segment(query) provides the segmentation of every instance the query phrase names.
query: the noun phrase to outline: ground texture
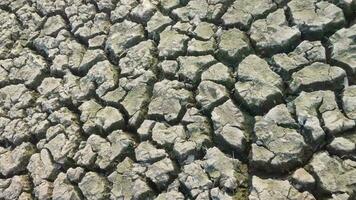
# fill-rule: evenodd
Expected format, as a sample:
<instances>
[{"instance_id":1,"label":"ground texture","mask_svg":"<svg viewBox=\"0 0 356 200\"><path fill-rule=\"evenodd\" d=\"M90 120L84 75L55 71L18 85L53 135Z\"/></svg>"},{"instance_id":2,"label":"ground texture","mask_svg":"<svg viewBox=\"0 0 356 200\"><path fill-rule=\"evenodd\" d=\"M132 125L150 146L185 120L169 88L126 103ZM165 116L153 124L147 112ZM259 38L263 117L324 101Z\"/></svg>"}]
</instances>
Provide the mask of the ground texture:
<instances>
[{"instance_id":1,"label":"ground texture","mask_svg":"<svg viewBox=\"0 0 356 200\"><path fill-rule=\"evenodd\" d=\"M0 0L0 200L84 200L122 199L127 200L163 200L204 199L223 200L356 200L356 0L85 0Z\"/></svg>"}]
</instances>

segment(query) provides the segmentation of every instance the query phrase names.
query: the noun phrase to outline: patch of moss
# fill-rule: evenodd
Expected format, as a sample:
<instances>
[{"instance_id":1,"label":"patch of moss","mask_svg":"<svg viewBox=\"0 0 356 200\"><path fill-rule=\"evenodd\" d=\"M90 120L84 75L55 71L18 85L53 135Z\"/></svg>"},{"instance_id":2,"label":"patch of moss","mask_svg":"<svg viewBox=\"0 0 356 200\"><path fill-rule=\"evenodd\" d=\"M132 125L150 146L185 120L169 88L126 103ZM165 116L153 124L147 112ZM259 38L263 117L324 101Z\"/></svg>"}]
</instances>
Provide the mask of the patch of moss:
<instances>
[{"instance_id":1,"label":"patch of moss","mask_svg":"<svg viewBox=\"0 0 356 200\"><path fill-rule=\"evenodd\" d=\"M233 200L247 200L248 198L249 193L248 186L248 166L245 164L240 164L237 168L235 172L235 176L237 181L238 181L238 188L235 193L233 197Z\"/></svg>"},{"instance_id":2,"label":"patch of moss","mask_svg":"<svg viewBox=\"0 0 356 200\"><path fill-rule=\"evenodd\" d=\"M248 198L249 193L248 188L239 188L236 193L233 197L233 200L247 200Z\"/></svg>"}]
</instances>

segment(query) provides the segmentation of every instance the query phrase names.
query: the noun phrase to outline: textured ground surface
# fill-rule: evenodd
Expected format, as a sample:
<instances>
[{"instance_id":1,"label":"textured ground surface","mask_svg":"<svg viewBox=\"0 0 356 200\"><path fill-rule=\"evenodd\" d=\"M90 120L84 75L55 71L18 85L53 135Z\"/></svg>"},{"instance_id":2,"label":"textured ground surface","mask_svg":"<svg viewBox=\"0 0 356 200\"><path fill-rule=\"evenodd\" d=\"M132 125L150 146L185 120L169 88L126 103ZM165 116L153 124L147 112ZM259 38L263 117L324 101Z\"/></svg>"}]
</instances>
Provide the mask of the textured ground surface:
<instances>
[{"instance_id":1,"label":"textured ground surface","mask_svg":"<svg viewBox=\"0 0 356 200\"><path fill-rule=\"evenodd\" d=\"M57 200L151 199L162 200L204 199L225 200L356 200L356 0L85 0L0 0L0 200L52 199Z\"/></svg>"}]
</instances>

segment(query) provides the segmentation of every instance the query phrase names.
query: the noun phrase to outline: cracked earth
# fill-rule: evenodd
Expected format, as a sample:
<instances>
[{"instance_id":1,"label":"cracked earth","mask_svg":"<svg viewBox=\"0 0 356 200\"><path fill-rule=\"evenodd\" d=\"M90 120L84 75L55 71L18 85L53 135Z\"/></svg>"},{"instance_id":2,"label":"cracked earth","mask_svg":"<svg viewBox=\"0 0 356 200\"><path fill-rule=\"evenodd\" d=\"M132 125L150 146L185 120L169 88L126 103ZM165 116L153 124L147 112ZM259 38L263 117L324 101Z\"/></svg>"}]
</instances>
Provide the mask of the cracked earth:
<instances>
[{"instance_id":1,"label":"cracked earth","mask_svg":"<svg viewBox=\"0 0 356 200\"><path fill-rule=\"evenodd\" d=\"M0 200L116 200L193 200L356 200L356 0L0 0Z\"/></svg>"}]
</instances>

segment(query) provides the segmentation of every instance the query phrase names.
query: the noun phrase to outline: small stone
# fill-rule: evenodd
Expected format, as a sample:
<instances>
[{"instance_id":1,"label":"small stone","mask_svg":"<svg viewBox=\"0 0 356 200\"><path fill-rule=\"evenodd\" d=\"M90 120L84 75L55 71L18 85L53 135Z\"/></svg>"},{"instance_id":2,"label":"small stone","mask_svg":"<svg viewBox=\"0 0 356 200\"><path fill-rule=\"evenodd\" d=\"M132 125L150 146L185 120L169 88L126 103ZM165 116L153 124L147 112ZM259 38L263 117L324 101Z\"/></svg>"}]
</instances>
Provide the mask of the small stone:
<instances>
[{"instance_id":1,"label":"small stone","mask_svg":"<svg viewBox=\"0 0 356 200\"><path fill-rule=\"evenodd\" d=\"M188 22L183 22L179 21L171 27L174 30L178 32L189 36L190 35L191 35L194 28L193 24Z\"/></svg>"},{"instance_id":2,"label":"small stone","mask_svg":"<svg viewBox=\"0 0 356 200\"><path fill-rule=\"evenodd\" d=\"M105 35L100 35L96 36L92 38L91 37L88 41L89 48L104 48L106 39L108 37Z\"/></svg>"},{"instance_id":3,"label":"small stone","mask_svg":"<svg viewBox=\"0 0 356 200\"><path fill-rule=\"evenodd\" d=\"M43 180L40 185L36 186L34 189L34 193L36 198L41 199L48 200L52 198L53 183L45 180Z\"/></svg>"},{"instance_id":4,"label":"small stone","mask_svg":"<svg viewBox=\"0 0 356 200\"><path fill-rule=\"evenodd\" d=\"M330 200L348 200L350 199L350 195L349 195L346 193L341 193L337 194L332 194L332 198L331 196Z\"/></svg>"},{"instance_id":5,"label":"small stone","mask_svg":"<svg viewBox=\"0 0 356 200\"><path fill-rule=\"evenodd\" d=\"M180 0L165 0L163 1L159 1L160 5L164 8L165 11L169 11L173 9L174 8L178 7L180 4Z\"/></svg>"},{"instance_id":6,"label":"small stone","mask_svg":"<svg viewBox=\"0 0 356 200\"><path fill-rule=\"evenodd\" d=\"M165 60L163 61L162 61L159 65L164 74L164 76L169 78L176 77L176 73L178 70L179 69L178 62L177 62L173 60Z\"/></svg>"},{"instance_id":7,"label":"small stone","mask_svg":"<svg viewBox=\"0 0 356 200\"><path fill-rule=\"evenodd\" d=\"M131 80L132 85L128 84L123 84L125 90L127 90L127 93L124 99L121 103L123 107L124 111L127 115L128 121L128 127L133 127L131 128L137 129L142 122L145 118L147 111L148 105L150 102L151 95L153 82L155 78L153 72L148 71L145 73L133 80Z\"/></svg>"},{"instance_id":8,"label":"small stone","mask_svg":"<svg viewBox=\"0 0 356 200\"><path fill-rule=\"evenodd\" d=\"M148 140L148 139L151 135L152 134L152 130L155 124L155 121L151 120L144 120L140 127L137 130L137 134L138 132L141 141L143 141Z\"/></svg>"},{"instance_id":9,"label":"small stone","mask_svg":"<svg viewBox=\"0 0 356 200\"><path fill-rule=\"evenodd\" d=\"M26 169L26 167L29 161L31 156L35 153L35 148L32 144L28 142L23 143L12 150L4 150L0 155L0 173L4 176L14 175L19 173Z\"/></svg>"},{"instance_id":10,"label":"small stone","mask_svg":"<svg viewBox=\"0 0 356 200\"><path fill-rule=\"evenodd\" d=\"M94 134L90 135L90 136L86 142L82 142L78 150L75 154L74 159L78 164L86 166L90 166L94 164L100 168L105 169L111 165L112 165L114 160L119 157L123 157L130 153L131 148L134 144L132 138L126 133L119 130L113 132L105 139L99 136Z\"/></svg>"},{"instance_id":11,"label":"small stone","mask_svg":"<svg viewBox=\"0 0 356 200\"><path fill-rule=\"evenodd\" d=\"M305 67L299 71L294 73L292 76L292 81L289 85L290 89L292 93L296 93L301 91L305 91L309 92L311 91L327 89L334 90L342 89L347 85L346 72L341 68L318 62L317 62Z\"/></svg>"},{"instance_id":12,"label":"small stone","mask_svg":"<svg viewBox=\"0 0 356 200\"><path fill-rule=\"evenodd\" d=\"M23 195L20 195L27 192L31 192L31 182L29 177L25 175L19 176L16 175L11 178L7 179L0 179L0 199L9 200L21 199L19 198Z\"/></svg>"},{"instance_id":13,"label":"small stone","mask_svg":"<svg viewBox=\"0 0 356 200\"><path fill-rule=\"evenodd\" d=\"M222 85L209 81L203 81L199 84L196 97L196 101L202 106L202 109L210 110L214 108L215 106L220 104L228 99L228 90Z\"/></svg>"},{"instance_id":14,"label":"small stone","mask_svg":"<svg viewBox=\"0 0 356 200\"><path fill-rule=\"evenodd\" d=\"M162 149L158 149L149 142L145 141L147 142L142 142L136 147L135 152L135 156L138 162L151 163L153 163L166 157L167 157L167 153Z\"/></svg>"},{"instance_id":15,"label":"small stone","mask_svg":"<svg viewBox=\"0 0 356 200\"><path fill-rule=\"evenodd\" d=\"M235 85L235 97L242 100L248 107L253 113L259 114L263 114L271 108L276 105L282 101L282 93L283 83L281 78L275 73L270 69L270 67L266 61L254 55L251 55L247 57L239 64L237 73L239 81Z\"/></svg>"},{"instance_id":16,"label":"small stone","mask_svg":"<svg viewBox=\"0 0 356 200\"><path fill-rule=\"evenodd\" d=\"M147 40L147 41L140 42L140 43L130 48L126 51L126 53L125 57L121 58L119 62L120 70L121 68L120 75L123 76L136 77L143 74L148 70L150 70L154 72L156 71L157 60L156 55L157 48L155 43L151 40Z\"/></svg>"},{"instance_id":17,"label":"small stone","mask_svg":"<svg viewBox=\"0 0 356 200\"><path fill-rule=\"evenodd\" d=\"M122 127L124 123L124 119L121 113L115 108L110 106L104 107L104 108L93 100L89 100L91 101L87 101L80 106L79 109L82 112L80 118L81 121L84 122L83 128L86 133L89 134L93 131L97 130L102 131L113 131L111 130L122 128Z\"/></svg>"},{"instance_id":18,"label":"small stone","mask_svg":"<svg viewBox=\"0 0 356 200\"><path fill-rule=\"evenodd\" d=\"M193 39L188 42L188 46L187 51L189 55L202 55L213 54L216 47L215 41L213 39L206 41L204 41Z\"/></svg>"},{"instance_id":19,"label":"small stone","mask_svg":"<svg viewBox=\"0 0 356 200\"><path fill-rule=\"evenodd\" d=\"M184 126L186 130L186 134L189 140L190 141L194 142L196 146L196 150L201 151L207 146L210 146L212 142L211 133L212 135L212 128L210 123L208 117L204 116L199 110L193 107L188 109L182 119L182 123ZM191 147L188 148L192 148L188 141L187 145ZM184 143L182 146L185 147Z\"/></svg>"},{"instance_id":20,"label":"small stone","mask_svg":"<svg viewBox=\"0 0 356 200\"><path fill-rule=\"evenodd\" d=\"M78 132L80 132L80 127L77 125L73 125L69 127L58 131L59 132L53 132L53 136L51 132L52 131L47 131L46 138L48 142L44 145L44 148L48 149L50 152L54 161L62 165L72 159L78 147L78 145L80 141L80 135L78 135Z\"/></svg>"},{"instance_id":21,"label":"small stone","mask_svg":"<svg viewBox=\"0 0 356 200\"><path fill-rule=\"evenodd\" d=\"M179 141L181 142L176 142L173 147L173 152L176 158L178 159L179 163L188 163L194 160L197 153L197 146L195 142L191 141Z\"/></svg>"},{"instance_id":22,"label":"small stone","mask_svg":"<svg viewBox=\"0 0 356 200\"><path fill-rule=\"evenodd\" d=\"M254 1L248 0L238 0L233 3L222 17L223 23L228 26L233 26L235 25L243 29L248 29L253 20L253 19L257 19L261 18L265 16L272 11L277 9L277 5L271 0Z\"/></svg>"},{"instance_id":23,"label":"small stone","mask_svg":"<svg viewBox=\"0 0 356 200\"><path fill-rule=\"evenodd\" d=\"M295 111L297 118L297 120L299 124L304 126L305 130L305 135L308 141L309 141L315 145L320 145L324 144L322 143L325 138L325 133L321 126L318 116L318 107L321 102L321 97L303 92L293 101L293 105L295 106Z\"/></svg>"},{"instance_id":24,"label":"small stone","mask_svg":"<svg viewBox=\"0 0 356 200\"><path fill-rule=\"evenodd\" d=\"M175 143L180 140L184 139L186 137L185 134L184 127L180 125L170 126L168 126L162 123L159 123L157 122L152 130L152 140L156 142L158 145L166 147L170 147Z\"/></svg>"},{"instance_id":25,"label":"small stone","mask_svg":"<svg viewBox=\"0 0 356 200\"><path fill-rule=\"evenodd\" d=\"M59 15L54 15L56 16L49 17L45 23L43 27L42 33L46 35L52 36L56 36L56 35L61 29L65 29L66 25L66 24L63 18Z\"/></svg>"},{"instance_id":26,"label":"small stone","mask_svg":"<svg viewBox=\"0 0 356 200\"><path fill-rule=\"evenodd\" d=\"M226 86L230 86L234 84L232 83L235 82L232 76L232 70L228 67L225 65L221 63L217 63L211 66L202 73L201 78L202 81L206 80L208 81L212 81Z\"/></svg>"},{"instance_id":27,"label":"small stone","mask_svg":"<svg viewBox=\"0 0 356 200\"><path fill-rule=\"evenodd\" d=\"M312 190L315 186L315 180L313 176L308 173L305 169L301 168L298 168L293 174L291 178L291 181L295 188L301 191Z\"/></svg>"},{"instance_id":28,"label":"small stone","mask_svg":"<svg viewBox=\"0 0 356 200\"><path fill-rule=\"evenodd\" d=\"M218 142L221 146L229 149L230 147L234 151L239 152L243 152L246 147L246 143L247 139L245 134L248 127L247 116L239 109L235 106L230 99L223 104L217 107L215 107L211 114L214 127L214 133Z\"/></svg>"},{"instance_id":29,"label":"small stone","mask_svg":"<svg viewBox=\"0 0 356 200\"><path fill-rule=\"evenodd\" d=\"M113 199L127 198L132 199L141 199L152 198L152 191L145 181L143 181L133 169L133 161L126 157L123 161L118 164L115 171L108 176L108 180L112 183L112 188L110 192L110 198Z\"/></svg>"},{"instance_id":30,"label":"small stone","mask_svg":"<svg viewBox=\"0 0 356 200\"><path fill-rule=\"evenodd\" d=\"M70 26L73 32L77 30L81 27L85 27L86 24L92 22L92 20L95 16L96 13L95 6L91 4L74 5L70 5L64 6L67 5L63 3L62 6L65 7L63 10L68 18L69 22L70 22ZM51 6L55 7L58 5L53 5ZM60 12L59 9L58 12ZM52 3L55 4L57 3Z\"/></svg>"},{"instance_id":31,"label":"small stone","mask_svg":"<svg viewBox=\"0 0 356 200\"><path fill-rule=\"evenodd\" d=\"M292 74L305 66L309 65L315 62L326 62L326 53L324 48L320 41L303 41L291 52L287 54L283 53L277 54L272 57L272 62L277 72L281 75L284 80L289 80Z\"/></svg>"},{"instance_id":32,"label":"small stone","mask_svg":"<svg viewBox=\"0 0 356 200\"><path fill-rule=\"evenodd\" d=\"M300 40L301 34L296 27L289 27L286 19L284 13L283 9L278 9L278 10L268 15L266 19L261 19L256 21L252 24L250 32L251 32L251 39L255 44L258 51L265 55L270 55L281 52L287 51L294 48L298 44Z\"/></svg>"},{"instance_id":33,"label":"small stone","mask_svg":"<svg viewBox=\"0 0 356 200\"><path fill-rule=\"evenodd\" d=\"M114 24L110 28L109 36L108 37L105 45L105 49L109 51L112 54L110 55L116 58L119 57L123 54L125 50L132 46L133 46L144 39L144 29L142 25L130 21L124 20L123 22Z\"/></svg>"},{"instance_id":34,"label":"small stone","mask_svg":"<svg viewBox=\"0 0 356 200\"><path fill-rule=\"evenodd\" d=\"M80 189L76 187L71 184L64 173L60 173L54 182L53 187L53 194L52 199L55 200L81 200L81 194L77 191Z\"/></svg>"},{"instance_id":35,"label":"small stone","mask_svg":"<svg viewBox=\"0 0 356 200\"><path fill-rule=\"evenodd\" d=\"M29 171L32 178L33 182L36 186L40 185L42 181L47 180L49 180L54 181L54 180L56 176L59 172L59 167L60 166L55 163L54 163L48 150L46 149L42 149L40 153L33 154L31 157L27 166L28 171Z\"/></svg>"},{"instance_id":36,"label":"small stone","mask_svg":"<svg viewBox=\"0 0 356 200\"><path fill-rule=\"evenodd\" d=\"M172 199L179 200L184 200L184 195L181 193L177 191L168 191L170 192L165 192L158 195L155 199L156 200L168 200Z\"/></svg>"},{"instance_id":37,"label":"small stone","mask_svg":"<svg viewBox=\"0 0 356 200\"><path fill-rule=\"evenodd\" d=\"M228 190L236 190L238 186L245 185L247 184L247 177L248 175L240 170L241 164L239 160L228 157L216 147L208 149L203 159L202 165L206 172L213 181L219 183L220 187L224 188ZM237 174L242 175L238 181L236 173Z\"/></svg>"},{"instance_id":38,"label":"small stone","mask_svg":"<svg viewBox=\"0 0 356 200\"><path fill-rule=\"evenodd\" d=\"M66 174L68 179L69 180L73 182L79 183L83 176L85 172L83 168L79 167L75 167L77 168L70 168L68 169Z\"/></svg>"},{"instance_id":39,"label":"small stone","mask_svg":"<svg viewBox=\"0 0 356 200\"><path fill-rule=\"evenodd\" d=\"M228 194L226 194L228 193L222 190L217 187L210 190L210 195L212 199L227 200L233 200L233 197ZM238 191L237 193L241 192L242 191Z\"/></svg>"},{"instance_id":40,"label":"small stone","mask_svg":"<svg viewBox=\"0 0 356 200\"><path fill-rule=\"evenodd\" d=\"M188 37L184 35L180 34L177 31L171 30L167 29L160 33L160 42L158 46L159 54L160 57L167 58L175 58L179 56L179 55L183 55L186 50L187 40L188 42Z\"/></svg>"},{"instance_id":41,"label":"small stone","mask_svg":"<svg viewBox=\"0 0 356 200\"><path fill-rule=\"evenodd\" d=\"M148 115L150 116L163 118L169 122L178 120L179 117L182 112L187 104L191 101L193 95L189 91L184 88L184 84L180 82L176 81L163 80L159 82L155 83L153 90L153 96L148 108Z\"/></svg>"},{"instance_id":42,"label":"small stone","mask_svg":"<svg viewBox=\"0 0 356 200\"><path fill-rule=\"evenodd\" d=\"M343 67L351 76L355 77L356 73L356 62L354 58L356 54L356 50L353 48L354 44L354 40L353 39L355 36L356 29L356 25L352 25L351 27L347 28L343 28L339 30L329 38L331 43L333 48L332 47L331 59L336 62L343 66ZM352 79L350 80L354 80L356 79ZM356 5L355 2L354 5Z\"/></svg>"},{"instance_id":43,"label":"small stone","mask_svg":"<svg viewBox=\"0 0 356 200\"><path fill-rule=\"evenodd\" d=\"M148 32L150 34L154 36L159 34L161 32L168 26L172 23L172 19L171 21L170 17L163 15L161 12L157 11L150 19L147 23L146 29Z\"/></svg>"},{"instance_id":44,"label":"small stone","mask_svg":"<svg viewBox=\"0 0 356 200\"><path fill-rule=\"evenodd\" d=\"M166 187L166 186L169 182L174 174L175 170L175 168L174 164L171 159L167 158L165 158L152 164L148 166L148 168L145 174L153 183L155 183L157 187L162 189Z\"/></svg>"},{"instance_id":45,"label":"small stone","mask_svg":"<svg viewBox=\"0 0 356 200\"><path fill-rule=\"evenodd\" d=\"M269 121L260 117L256 117L256 122L254 130L256 140L254 143L257 145L252 145L252 150L250 163L254 168L259 169L264 169L269 171L278 172L284 172L289 170L303 163L311 153L311 152L304 140L303 136L294 129L282 127L278 125L272 121Z\"/></svg>"},{"instance_id":46,"label":"small stone","mask_svg":"<svg viewBox=\"0 0 356 200\"><path fill-rule=\"evenodd\" d=\"M235 85L235 98L242 100L252 113L258 114L262 114L264 113L277 104L282 103L282 99L283 95L279 89L270 85L265 84L258 81L249 81L247 82L237 82Z\"/></svg>"},{"instance_id":47,"label":"small stone","mask_svg":"<svg viewBox=\"0 0 356 200\"><path fill-rule=\"evenodd\" d=\"M343 137L336 137L327 147L328 151L333 154L339 155L341 157L350 155L354 153L356 149L356 147L355 143Z\"/></svg>"},{"instance_id":48,"label":"small stone","mask_svg":"<svg viewBox=\"0 0 356 200\"><path fill-rule=\"evenodd\" d=\"M209 180L208 176L204 172L199 163L195 162L192 163L187 165L183 166L183 171L179 174L178 178L181 184L188 189L188 190L192 197L197 197L197 196L205 191L209 190L213 185L213 183Z\"/></svg>"},{"instance_id":49,"label":"small stone","mask_svg":"<svg viewBox=\"0 0 356 200\"><path fill-rule=\"evenodd\" d=\"M124 98L127 93L122 87L119 87L115 89L107 92L104 96L103 96L100 98L111 105L118 105L118 102L121 102Z\"/></svg>"},{"instance_id":50,"label":"small stone","mask_svg":"<svg viewBox=\"0 0 356 200\"><path fill-rule=\"evenodd\" d=\"M308 166L307 166L309 170L314 176L318 181L317 188L325 191L331 193L346 193L352 195L355 188L355 181L354 177L356 173L355 162L352 167L348 164L348 160L342 160L339 158L334 156L330 156L327 152L319 152L314 155L310 162Z\"/></svg>"},{"instance_id":51,"label":"small stone","mask_svg":"<svg viewBox=\"0 0 356 200\"><path fill-rule=\"evenodd\" d=\"M98 85L96 91L96 93L100 96L102 96L107 92L112 89L117 85L118 81L118 73L116 69L114 67L109 61L105 60L106 61L99 62L94 65L88 72L87 75L82 79L86 79L92 82L94 82Z\"/></svg>"},{"instance_id":52,"label":"small stone","mask_svg":"<svg viewBox=\"0 0 356 200\"><path fill-rule=\"evenodd\" d=\"M130 14L132 18L138 21L143 22L147 22L152 16L155 13L156 9L154 5L152 4L150 0L142 0L136 7L131 10Z\"/></svg>"},{"instance_id":53,"label":"small stone","mask_svg":"<svg viewBox=\"0 0 356 200\"><path fill-rule=\"evenodd\" d=\"M223 4L222 5L221 2L208 2L204 0L197 0L193 1L189 1L186 6L177 8L172 11L173 14L178 17L179 21L187 22L194 18L197 22L196 23L207 20L208 21L214 21L218 19L222 14L224 10L223 9ZM225 3L225 1L222 2L222 3Z\"/></svg>"},{"instance_id":54,"label":"small stone","mask_svg":"<svg viewBox=\"0 0 356 200\"><path fill-rule=\"evenodd\" d=\"M105 60L106 58L105 54L103 50L95 49L91 50L86 51L78 68L72 68L82 73L87 73L89 69L97 63Z\"/></svg>"},{"instance_id":55,"label":"small stone","mask_svg":"<svg viewBox=\"0 0 356 200\"><path fill-rule=\"evenodd\" d=\"M280 89L283 87L283 83L281 77L280 79L279 75L274 72L273 72L268 63L264 60L255 55L251 55L247 57L239 64L237 71L237 75L239 80L242 81L258 81L264 84L266 84L272 86L273 88Z\"/></svg>"},{"instance_id":56,"label":"small stone","mask_svg":"<svg viewBox=\"0 0 356 200\"><path fill-rule=\"evenodd\" d=\"M250 54L251 54L253 50L252 49L248 38L246 34L243 32L235 28L224 31L223 30L221 34L218 38L218 54L217 54L220 59L227 60L232 63L236 63L236 62L240 61Z\"/></svg>"},{"instance_id":57,"label":"small stone","mask_svg":"<svg viewBox=\"0 0 356 200\"><path fill-rule=\"evenodd\" d=\"M313 93L314 94L310 96L316 95L323 96L322 103L319 108L319 112L320 112L324 122L324 125L327 131L332 134L337 134L351 129L355 127L356 123L355 121L348 118L342 113L338 107L337 101L335 95L332 91L325 91L320 93L323 93L321 94L317 92Z\"/></svg>"},{"instance_id":58,"label":"small stone","mask_svg":"<svg viewBox=\"0 0 356 200\"><path fill-rule=\"evenodd\" d=\"M116 22L118 22L124 20L129 14L132 9L136 7L139 3L139 2L131 0L127 0L129 1L121 1L117 2L116 8L115 9L111 11L111 18L110 18L113 23Z\"/></svg>"},{"instance_id":59,"label":"small stone","mask_svg":"<svg viewBox=\"0 0 356 200\"><path fill-rule=\"evenodd\" d=\"M83 26L78 27L78 29L74 32L75 36L80 37L80 38L86 40L84 41L88 41L88 39L92 38L95 36L102 34L108 34L111 24L109 20L109 15L105 13L96 13L91 20L88 21L83 24Z\"/></svg>"},{"instance_id":60,"label":"small stone","mask_svg":"<svg viewBox=\"0 0 356 200\"><path fill-rule=\"evenodd\" d=\"M200 22L196 27L194 30L195 36L196 36L204 40L209 40L214 36L215 32L215 26L212 24L205 22Z\"/></svg>"},{"instance_id":61,"label":"small stone","mask_svg":"<svg viewBox=\"0 0 356 200\"><path fill-rule=\"evenodd\" d=\"M209 55L204 55L206 56L181 56L177 59L179 66L178 74L179 78L186 82L194 84L198 84L201 75L205 69L214 64L217 62L213 56Z\"/></svg>"},{"instance_id":62,"label":"small stone","mask_svg":"<svg viewBox=\"0 0 356 200\"><path fill-rule=\"evenodd\" d=\"M31 194L27 192L25 192L21 193L21 194L18 198L18 200L33 200L32 195Z\"/></svg>"},{"instance_id":63,"label":"small stone","mask_svg":"<svg viewBox=\"0 0 356 200\"><path fill-rule=\"evenodd\" d=\"M292 23L296 25L300 30L302 34L309 38L321 38L325 34L332 32L335 28L337 30L345 25L345 18L342 9L331 3L323 1L319 2L316 0L308 0L304 1L292 0L287 4L290 10Z\"/></svg>"},{"instance_id":64,"label":"small stone","mask_svg":"<svg viewBox=\"0 0 356 200\"><path fill-rule=\"evenodd\" d=\"M84 176L81 181L78 185L81 190L82 191L85 198L89 200L100 200L107 199L109 195L108 186L108 181L103 177L94 172L89 172L84 175Z\"/></svg>"},{"instance_id":65,"label":"small stone","mask_svg":"<svg viewBox=\"0 0 356 200\"><path fill-rule=\"evenodd\" d=\"M268 112L264 117L267 121L272 121L278 125L283 126L297 127L297 125L295 121L290 112L285 104L281 104L276 106L270 110Z\"/></svg>"},{"instance_id":66,"label":"small stone","mask_svg":"<svg viewBox=\"0 0 356 200\"><path fill-rule=\"evenodd\" d=\"M121 128L124 124L124 119L122 115L116 108L112 107L105 107L97 112L96 115L97 120L96 123L101 125L105 132L106 131L113 130L113 129L117 129Z\"/></svg>"},{"instance_id":67,"label":"small stone","mask_svg":"<svg viewBox=\"0 0 356 200\"><path fill-rule=\"evenodd\" d=\"M286 180L270 179L272 178L266 179L262 179L256 176L252 176L252 189L250 194L249 197L250 200L259 200L263 195L263 198L267 200L280 199L298 199L311 200L315 200L314 196L308 192L304 192L302 193L297 190Z\"/></svg>"},{"instance_id":68,"label":"small stone","mask_svg":"<svg viewBox=\"0 0 356 200\"><path fill-rule=\"evenodd\" d=\"M356 86L345 87L343 94L342 101L343 108L347 117L351 119L356 120Z\"/></svg>"}]
</instances>

